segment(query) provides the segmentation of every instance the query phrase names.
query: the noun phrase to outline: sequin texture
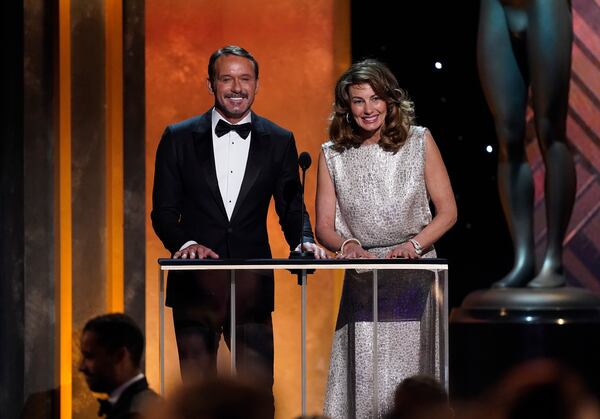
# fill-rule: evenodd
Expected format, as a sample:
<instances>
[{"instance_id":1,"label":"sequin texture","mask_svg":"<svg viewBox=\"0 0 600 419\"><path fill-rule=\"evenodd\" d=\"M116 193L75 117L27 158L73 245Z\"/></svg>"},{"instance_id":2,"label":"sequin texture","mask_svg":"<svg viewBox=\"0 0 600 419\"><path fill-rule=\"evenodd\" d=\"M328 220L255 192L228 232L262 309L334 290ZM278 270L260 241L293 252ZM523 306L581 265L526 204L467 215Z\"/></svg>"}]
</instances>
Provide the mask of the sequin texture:
<instances>
[{"instance_id":1,"label":"sequin texture","mask_svg":"<svg viewBox=\"0 0 600 419\"><path fill-rule=\"evenodd\" d=\"M439 316L433 299L436 274L425 270L401 271L378 270L377 377L376 388L373 379L373 272L349 270L345 274L344 285L331 356L324 413L334 419L381 417L391 407L394 389L402 379L415 374L427 374L440 378L439 345ZM337 201L336 206L335 229L344 239L355 238L369 251L382 258L394 247L417 235L432 219L425 182L424 164L426 127L412 127L406 142L397 153L386 152L376 144L353 148L340 153L333 150L331 141L322 146L328 169L334 183ZM422 257L437 257L433 248ZM376 389L377 414L373 395Z\"/></svg>"}]
</instances>

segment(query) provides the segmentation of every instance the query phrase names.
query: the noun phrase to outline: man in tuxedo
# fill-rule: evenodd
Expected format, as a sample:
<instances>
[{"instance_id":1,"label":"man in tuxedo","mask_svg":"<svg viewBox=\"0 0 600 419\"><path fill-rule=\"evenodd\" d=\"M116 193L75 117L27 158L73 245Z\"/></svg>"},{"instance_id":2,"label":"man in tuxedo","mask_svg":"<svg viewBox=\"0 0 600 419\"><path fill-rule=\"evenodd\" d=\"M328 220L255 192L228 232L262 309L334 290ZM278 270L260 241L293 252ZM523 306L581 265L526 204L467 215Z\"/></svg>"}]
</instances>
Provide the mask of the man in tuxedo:
<instances>
[{"instance_id":1,"label":"man in tuxedo","mask_svg":"<svg viewBox=\"0 0 600 419\"><path fill-rule=\"evenodd\" d=\"M160 401L159 396L149 388L147 381L140 368L144 344L144 340L142 332L135 322L129 316L119 313L112 313L93 318L86 323L83 330L81 340L81 359L79 367L79 371L84 374L87 384L92 392L108 394L109 399L99 399L100 405L99 416L104 416L108 419L140 419L146 417L150 410L157 406Z\"/></svg>"},{"instance_id":2,"label":"man in tuxedo","mask_svg":"<svg viewBox=\"0 0 600 419\"><path fill-rule=\"evenodd\" d=\"M154 230L174 258L234 258L238 259L271 258L266 226L269 203L273 197L281 228L291 249L296 248L302 241L306 250L313 251L317 258L326 257L324 250L315 245L308 215L301 228L302 209L296 147L293 133L250 111L258 86L259 65L251 54L236 45L218 49L209 59L207 84L209 92L214 96L214 107L205 113L166 128L157 150L154 184L152 219ZM167 288L167 304L173 308L174 323L183 378L215 371L217 351L221 333L229 345L229 274L222 271L197 271L193 273L170 272ZM273 381L273 340L271 316L274 295L273 272L237 271L236 324L238 373L248 373L271 391Z\"/></svg>"}]
</instances>

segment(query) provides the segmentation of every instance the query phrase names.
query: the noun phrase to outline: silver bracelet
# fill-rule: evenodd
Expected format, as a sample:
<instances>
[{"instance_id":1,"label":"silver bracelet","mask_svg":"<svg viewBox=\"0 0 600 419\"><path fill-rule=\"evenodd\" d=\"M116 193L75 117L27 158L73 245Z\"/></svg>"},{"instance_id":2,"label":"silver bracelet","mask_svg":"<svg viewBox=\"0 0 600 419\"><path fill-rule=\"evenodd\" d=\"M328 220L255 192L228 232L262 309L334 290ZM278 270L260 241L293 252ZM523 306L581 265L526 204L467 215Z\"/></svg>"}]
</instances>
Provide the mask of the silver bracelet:
<instances>
[{"instance_id":1,"label":"silver bracelet","mask_svg":"<svg viewBox=\"0 0 600 419\"><path fill-rule=\"evenodd\" d=\"M357 244L362 247L362 245L360 241L358 239L354 238L348 238L350 239L346 239L342 244L339 251L336 251L336 255L344 256L344 249L345 245L351 242L353 242Z\"/></svg>"},{"instance_id":2,"label":"silver bracelet","mask_svg":"<svg viewBox=\"0 0 600 419\"><path fill-rule=\"evenodd\" d=\"M416 239L412 238L408 241L411 242L414 247L415 251L415 253L419 256L421 256L423 251L421 244L416 240Z\"/></svg>"}]
</instances>

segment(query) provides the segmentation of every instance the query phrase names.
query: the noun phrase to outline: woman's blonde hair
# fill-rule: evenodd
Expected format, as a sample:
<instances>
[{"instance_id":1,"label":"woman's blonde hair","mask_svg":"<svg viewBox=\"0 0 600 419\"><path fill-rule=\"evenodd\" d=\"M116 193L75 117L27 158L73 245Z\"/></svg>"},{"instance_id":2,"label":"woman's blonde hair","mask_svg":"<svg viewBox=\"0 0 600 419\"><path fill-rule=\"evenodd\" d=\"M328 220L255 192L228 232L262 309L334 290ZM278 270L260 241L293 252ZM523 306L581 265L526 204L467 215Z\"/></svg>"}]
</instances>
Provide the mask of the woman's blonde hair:
<instances>
[{"instance_id":1,"label":"woman's blonde hair","mask_svg":"<svg viewBox=\"0 0 600 419\"><path fill-rule=\"evenodd\" d=\"M400 88L395 77L386 65L376 60L368 59L353 64L339 79L335 88L335 101L329 129L330 140L334 143L333 148L337 151L342 152L352 147L357 148L362 144L363 140L359 135L358 128L352 116L349 92L350 85L369 84L375 93L387 103L387 113L381 130L380 147L387 151L396 153L407 139L410 128L414 121L414 106L405 91Z\"/></svg>"}]
</instances>

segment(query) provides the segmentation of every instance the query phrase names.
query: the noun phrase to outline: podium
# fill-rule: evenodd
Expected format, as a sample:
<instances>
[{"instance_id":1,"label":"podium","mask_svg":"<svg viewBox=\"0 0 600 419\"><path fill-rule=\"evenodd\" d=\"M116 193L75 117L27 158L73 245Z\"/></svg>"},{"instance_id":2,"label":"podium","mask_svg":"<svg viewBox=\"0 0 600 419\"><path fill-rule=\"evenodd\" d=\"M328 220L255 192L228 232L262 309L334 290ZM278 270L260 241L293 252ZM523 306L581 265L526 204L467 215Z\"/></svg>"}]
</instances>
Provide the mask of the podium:
<instances>
[{"instance_id":1,"label":"podium","mask_svg":"<svg viewBox=\"0 0 600 419\"><path fill-rule=\"evenodd\" d=\"M510 370L523 363L539 358L551 358L565 365L578 374L595 396L600 396L600 359L596 354L600 352L600 295L581 288L562 287L533 289L529 288L490 289L474 291L465 298L461 306L452 310L450 321L453 342L450 354L453 372L451 382L452 398L469 401L475 399L491 389Z\"/></svg>"},{"instance_id":2,"label":"podium","mask_svg":"<svg viewBox=\"0 0 600 419\"><path fill-rule=\"evenodd\" d=\"M230 345L232 374L236 369L236 333L236 272L247 270L284 270L290 272L290 281L296 277L301 290L301 311L299 320L301 324L301 414L306 415L307 359L306 355L307 317L307 288L309 284L309 274L317 270L342 270L358 273L360 278L366 278L370 283L364 294L373 294L370 300L369 329L357 329L368 340L371 350L369 364L369 388L365 390L371 393L370 417L379 417L387 406L382 401L382 393L386 393L389 404L389 387L398 383L381 380L379 374L381 363L406 359L407 353L430 360L431 370L427 372L448 387L448 300L447 295L448 265L445 259L359 259L347 260L341 259L307 260L296 259L208 260L159 259L159 318L160 392L164 395L164 345L165 271L228 271L230 291ZM386 334L398 322L390 322L388 313L392 311L406 313L403 306L411 304L418 299L421 311L408 314L406 318L417 324L413 329L417 337L411 351L403 351L395 357L380 353ZM425 289L417 297L407 289L403 298L395 298L393 293L388 293L385 287L391 285L405 286L417 273ZM359 372L364 375L364 369Z\"/></svg>"}]
</instances>

